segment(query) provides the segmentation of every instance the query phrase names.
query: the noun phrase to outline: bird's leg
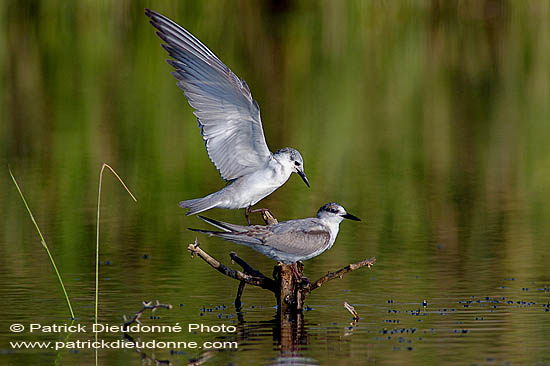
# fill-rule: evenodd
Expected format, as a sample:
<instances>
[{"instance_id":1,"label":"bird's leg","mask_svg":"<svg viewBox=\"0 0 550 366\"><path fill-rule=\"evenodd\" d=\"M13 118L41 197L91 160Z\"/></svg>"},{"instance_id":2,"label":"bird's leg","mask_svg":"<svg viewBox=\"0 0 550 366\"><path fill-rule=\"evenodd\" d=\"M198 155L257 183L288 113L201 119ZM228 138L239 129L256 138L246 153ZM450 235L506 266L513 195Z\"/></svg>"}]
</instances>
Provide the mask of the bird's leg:
<instances>
[{"instance_id":1,"label":"bird's leg","mask_svg":"<svg viewBox=\"0 0 550 366\"><path fill-rule=\"evenodd\" d=\"M297 284L307 285L310 282L308 278L301 273L300 274L300 269L297 267L301 266L303 271L303 263L301 262L295 262L290 265L290 266L293 276Z\"/></svg>"},{"instance_id":2,"label":"bird's leg","mask_svg":"<svg viewBox=\"0 0 550 366\"><path fill-rule=\"evenodd\" d=\"M296 283L300 283L301 279L302 279L303 275L302 275L298 272L297 263L298 262L293 262L290 267L291 267L292 272L294 277L296 281Z\"/></svg>"},{"instance_id":3,"label":"bird's leg","mask_svg":"<svg viewBox=\"0 0 550 366\"><path fill-rule=\"evenodd\" d=\"M251 212L251 206L248 206L245 210L245 217L247 221L249 226L251 225L250 218L249 216Z\"/></svg>"}]
</instances>

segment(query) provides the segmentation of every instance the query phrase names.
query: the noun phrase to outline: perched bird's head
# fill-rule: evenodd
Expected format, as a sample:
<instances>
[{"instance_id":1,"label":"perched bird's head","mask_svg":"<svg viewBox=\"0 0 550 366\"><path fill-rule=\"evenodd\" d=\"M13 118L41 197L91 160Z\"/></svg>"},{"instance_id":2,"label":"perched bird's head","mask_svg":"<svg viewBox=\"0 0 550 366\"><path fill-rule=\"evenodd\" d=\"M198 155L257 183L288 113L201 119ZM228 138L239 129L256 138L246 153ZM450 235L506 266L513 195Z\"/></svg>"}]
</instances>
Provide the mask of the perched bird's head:
<instances>
[{"instance_id":1,"label":"perched bird's head","mask_svg":"<svg viewBox=\"0 0 550 366\"><path fill-rule=\"evenodd\" d=\"M317 217L324 220L331 221L335 221L339 223L345 219L355 220L356 222L361 220L357 217L348 213L342 206L336 203L330 203L326 204L319 209L317 213Z\"/></svg>"},{"instance_id":2,"label":"perched bird's head","mask_svg":"<svg viewBox=\"0 0 550 366\"><path fill-rule=\"evenodd\" d=\"M303 159L300 153L296 150L292 148L286 147L287 148L280 149L274 153L275 158L282 164L286 166L290 167L291 171L298 174L309 188L310 186L309 182L304 170L304 166Z\"/></svg>"}]
</instances>

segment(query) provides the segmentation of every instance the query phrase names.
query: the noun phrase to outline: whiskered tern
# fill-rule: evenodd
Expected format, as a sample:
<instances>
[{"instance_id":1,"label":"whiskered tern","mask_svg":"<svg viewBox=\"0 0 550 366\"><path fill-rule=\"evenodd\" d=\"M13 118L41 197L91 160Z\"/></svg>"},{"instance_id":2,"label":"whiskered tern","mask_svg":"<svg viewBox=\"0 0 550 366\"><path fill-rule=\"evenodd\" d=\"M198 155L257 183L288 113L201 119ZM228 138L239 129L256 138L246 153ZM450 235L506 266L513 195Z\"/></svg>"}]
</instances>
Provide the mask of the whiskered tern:
<instances>
[{"instance_id":1,"label":"whiskered tern","mask_svg":"<svg viewBox=\"0 0 550 366\"><path fill-rule=\"evenodd\" d=\"M305 173L303 158L297 150L287 147L272 153L269 149L265 140L258 103L253 99L247 83L240 79L211 51L187 30L159 13L146 9L145 14L150 18L150 22L157 30L156 34L165 42L162 46L172 58L166 61L175 69L172 73L178 81L177 84L183 91L196 116L209 158L215 165L223 179L232 183L217 191L201 198L181 201L178 206L190 209L186 215L196 214L214 208L236 209L245 208L245 215L249 223L249 213L268 210L263 209L250 210L252 206L284 184L292 173L297 173L309 188L309 182Z\"/></svg>"},{"instance_id":2,"label":"whiskered tern","mask_svg":"<svg viewBox=\"0 0 550 366\"><path fill-rule=\"evenodd\" d=\"M201 219L221 230L217 231L194 229L190 230L217 237L250 247L272 259L288 264L313 258L331 248L335 241L339 230L340 223L345 219L360 221L356 216L350 214L340 205L336 203L327 203L318 210L316 217L292 220L266 226L262 225L243 226L223 222L207 218L199 215Z\"/></svg>"}]
</instances>

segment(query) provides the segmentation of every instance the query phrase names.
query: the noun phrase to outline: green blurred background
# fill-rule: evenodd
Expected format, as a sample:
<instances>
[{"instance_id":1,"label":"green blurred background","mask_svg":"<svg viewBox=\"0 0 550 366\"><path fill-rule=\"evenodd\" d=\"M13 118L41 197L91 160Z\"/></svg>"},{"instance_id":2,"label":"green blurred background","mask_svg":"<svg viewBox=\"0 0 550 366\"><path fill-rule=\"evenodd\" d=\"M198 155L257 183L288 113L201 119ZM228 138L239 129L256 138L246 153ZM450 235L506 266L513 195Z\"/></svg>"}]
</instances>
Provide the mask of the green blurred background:
<instances>
[{"instance_id":1,"label":"green blurred background","mask_svg":"<svg viewBox=\"0 0 550 366\"><path fill-rule=\"evenodd\" d=\"M139 200L135 205L108 173L104 179L101 259L113 264L109 301L130 311L152 294L166 297L154 281L161 277L171 283L168 289L181 295L220 291L224 303L231 303L235 288L207 281L198 289L189 284L204 277L220 281L203 263L189 261L184 248L194 237L185 227L203 225L177 207L178 201L202 196L223 187L223 182L209 161L192 112L164 61L167 57L142 10L147 6L164 14L190 30L247 83L260 106L266 138L272 151L287 146L296 147L304 157L306 171L312 186L309 190L296 176L260 204L271 209L280 220L310 216L324 203L336 200L364 221L360 224L344 223L336 247L305 266L312 278L356 260L377 255L376 268L334 286L423 300L425 286L444 299L446 290L460 286L463 296L495 288L507 277L550 282L550 1L162 1L37 1L7 0L0 2L0 168L0 180L0 293L17 317L28 320L37 313L37 301L49 301L58 316L66 311L58 285L6 168L10 164L45 235L83 319L90 319L93 309L93 275L98 174L103 161L117 170ZM235 246L201 237L207 248L222 259ZM211 210L209 216L244 224L242 211ZM237 248L268 274L273 262L247 249ZM390 281L394 278L430 274L425 281L407 286ZM376 272L379 281L369 287L364 278ZM361 298L362 303L384 303L384 298ZM331 301L333 294L326 291L318 302ZM136 301L125 305L129 293L135 294ZM510 328L526 322L521 316ZM540 325L548 328L548 315ZM118 312L104 309L107 317ZM426 356L419 363L435 361Z\"/></svg>"}]
</instances>

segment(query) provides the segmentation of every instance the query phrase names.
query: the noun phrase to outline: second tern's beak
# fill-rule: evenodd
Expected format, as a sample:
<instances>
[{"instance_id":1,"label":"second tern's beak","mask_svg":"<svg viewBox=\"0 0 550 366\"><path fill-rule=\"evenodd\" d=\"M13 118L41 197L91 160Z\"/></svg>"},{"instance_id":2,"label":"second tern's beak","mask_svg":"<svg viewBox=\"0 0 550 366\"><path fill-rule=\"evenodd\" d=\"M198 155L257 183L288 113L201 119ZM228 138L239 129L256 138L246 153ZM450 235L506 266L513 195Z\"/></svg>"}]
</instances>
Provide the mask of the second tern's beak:
<instances>
[{"instance_id":1,"label":"second tern's beak","mask_svg":"<svg viewBox=\"0 0 550 366\"><path fill-rule=\"evenodd\" d=\"M310 185L307 177L304 171L302 170L297 170L297 172L308 187L310 187Z\"/></svg>"},{"instance_id":2,"label":"second tern's beak","mask_svg":"<svg viewBox=\"0 0 550 366\"><path fill-rule=\"evenodd\" d=\"M356 221L362 221L359 218L351 214L347 213L346 214L341 216L345 218L346 219L348 219Z\"/></svg>"}]
</instances>

